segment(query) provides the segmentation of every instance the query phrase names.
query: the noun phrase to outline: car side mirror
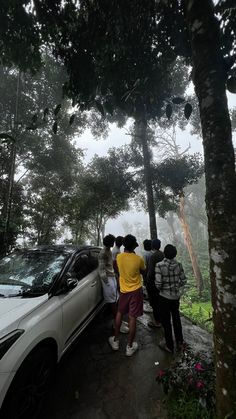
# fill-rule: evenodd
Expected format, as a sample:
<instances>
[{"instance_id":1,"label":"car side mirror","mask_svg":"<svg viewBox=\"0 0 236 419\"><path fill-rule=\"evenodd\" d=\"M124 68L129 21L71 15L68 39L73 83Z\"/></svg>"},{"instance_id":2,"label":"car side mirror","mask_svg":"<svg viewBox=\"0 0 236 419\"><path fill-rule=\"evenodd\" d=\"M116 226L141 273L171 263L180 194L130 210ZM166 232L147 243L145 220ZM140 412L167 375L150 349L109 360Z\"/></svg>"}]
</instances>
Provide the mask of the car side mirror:
<instances>
[{"instance_id":1,"label":"car side mirror","mask_svg":"<svg viewBox=\"0 0 236 419\"><path fill-rule=\"evenodd\" d=\"M69 291L76 287L78 283L78 281L74 273L72 272L67 272L65 276L65 278L64 287L65 291Z\"/></svg>"},{"instance_id":2,"label":"car side mirror","mask_svg":"<svg viewBox=\"0 0 236 419\"><path fill-rule=\"evenodd\" d=\"M69 291L73 289L77 286L78 282L78 280L77 279L73 277L68 277L70 278L66 278L66 289Z\"/></svg>"},{"instance_id":3,"label":"car side mirror","mask_svg":"<svg viewBox=\"0 0 236 419\"><path fill-rule=\"evenodd\" d=\"M70 291L76 287L78 283L78 282L77 278L74 277L71 272L67 272L65 275L65 277L63 279L63 284L61 288L59 288L55 294L56 296L61 295L66 293Z\"/></svg>"}]
</instances>

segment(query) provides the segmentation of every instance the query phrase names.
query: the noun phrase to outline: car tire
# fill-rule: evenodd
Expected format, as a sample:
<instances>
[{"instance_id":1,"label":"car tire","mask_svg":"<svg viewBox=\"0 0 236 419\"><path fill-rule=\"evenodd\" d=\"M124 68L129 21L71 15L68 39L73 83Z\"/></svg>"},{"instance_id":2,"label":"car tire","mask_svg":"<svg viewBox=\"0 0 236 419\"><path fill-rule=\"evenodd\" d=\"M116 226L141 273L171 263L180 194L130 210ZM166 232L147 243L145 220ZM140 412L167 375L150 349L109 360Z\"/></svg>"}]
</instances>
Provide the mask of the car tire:
<instances>
[{"instance_id":1,"label":"car tire","mask_svg":"<svg viewBox=\"0 0 236 419\"><path fill-rule=\"evenodd\" d=\"M8 392L2 408L1 417L3 419L36 419L39 417L41 408L49 389L53 374L55 370L56 362L55 355L51 347L45 346L40 346L31 353L28 356L24 361L15 376Z\"/></svg>"}]
</instances>

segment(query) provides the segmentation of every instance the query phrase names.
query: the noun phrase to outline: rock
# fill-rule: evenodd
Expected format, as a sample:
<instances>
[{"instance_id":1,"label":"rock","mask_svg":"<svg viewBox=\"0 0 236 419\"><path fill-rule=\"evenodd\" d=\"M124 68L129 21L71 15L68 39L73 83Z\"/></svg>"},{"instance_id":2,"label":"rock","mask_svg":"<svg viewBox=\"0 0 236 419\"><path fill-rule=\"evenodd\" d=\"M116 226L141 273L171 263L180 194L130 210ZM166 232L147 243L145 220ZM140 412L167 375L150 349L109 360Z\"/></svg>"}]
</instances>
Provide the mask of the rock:
<instances>
[{"instance_id":1,"label":"rock","mask_svg":"<svg viewBox=\"0 0 236 419\"><path fill-rule=\"evenodd\" d=\"M183 330L184 339L191 349L192 352L195 353L200 352L210 358L212 357L213 343L213 338L212 334L198 326L193 324L190 320L183 316L181 316L181 319Z\"/></svg>"}]
</instances>

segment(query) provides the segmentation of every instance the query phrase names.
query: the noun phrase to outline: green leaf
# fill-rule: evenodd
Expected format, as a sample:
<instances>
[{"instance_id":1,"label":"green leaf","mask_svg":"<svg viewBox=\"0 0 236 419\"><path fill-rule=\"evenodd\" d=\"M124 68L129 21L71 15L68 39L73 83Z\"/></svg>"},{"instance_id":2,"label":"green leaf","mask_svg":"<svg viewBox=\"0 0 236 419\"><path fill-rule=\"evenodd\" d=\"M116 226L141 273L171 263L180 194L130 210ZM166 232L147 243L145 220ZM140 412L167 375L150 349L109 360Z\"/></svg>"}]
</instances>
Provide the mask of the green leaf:
<instances>
[{"instance_id":1,"label":"green leaf","mask_svg":"<svg viewBox=\"0 0 236 419\"><path fill-rule=\"evenodd\" d=\"M75 119L75 115L76 116L74 113L73 116L72 114L69 120L69 125L72 125Z\"/></svg>"},{"instance_id":2,"label":"green leaf","mask_svg":"<svg viewBox=\"0 0 236 419\"><path fill-rule=\"evenodd\" d=\"M231 76L227 81L227 90L232 93L236 93L236 74L235 76Z\"/></svg>"},{"instance_id":3,"label":"green leaf","mask_svg":"<svg viewBox=\"0 0 236 419\"><path fill-rule=\"evenodd\" d=\"M172 106L169 104L167 104L166 109L166 115L169 120L171 116L173 111Z\"/></svg>"},{"instance_id":4,"label":"green leaf","mask_svg":"<svg viewBox=\"0 0 236 419\"><path fill-rule=\"evenodd\" d=\"M53 125L52 129L54 134L57 134L58 125L56 121L53 123Z\"/></svg>"},{"instance_id":5,"label":"green leaf","mask_svg":"<svg viewBox=\"0 0 236 419\"><path fill-rule=\"evenodd\" d=\"M173 103L176 104L180 104L185 102L185 99L180 97L174 97L172 100Z\"/></svg>"},{"instance_id":6,"label":"green leaf","mask_svg":"<svg viewBox=\"0 0 236 419\"><path fill-rule=\"evenodd\" d=\"M59 104L55 107L54 112L55 117L59 112L61 109L61 104Z\"/></svg>"},{"instance_id":7,"label":"green leaf","mask_svg":"<svg viewBox=\"0 0 236 419\"><path fill-rule=\"evenodd\" d=\"M192 111L193 109L191 104L189 103L187 103L184 108L184 114L186 119L189 119L192 113Z\"/></svg>"},{"instance_id":8,"label":"green leaf","mask_svg":"<svg viewBox=\"0 0 236 419\"><path fill-rule=\"evenodd\" d=\"M102 115L103 117L105 114L104 109L102 104L98 101L96 99L95 103L98 110Z\"/></svg>"}]
</instances>

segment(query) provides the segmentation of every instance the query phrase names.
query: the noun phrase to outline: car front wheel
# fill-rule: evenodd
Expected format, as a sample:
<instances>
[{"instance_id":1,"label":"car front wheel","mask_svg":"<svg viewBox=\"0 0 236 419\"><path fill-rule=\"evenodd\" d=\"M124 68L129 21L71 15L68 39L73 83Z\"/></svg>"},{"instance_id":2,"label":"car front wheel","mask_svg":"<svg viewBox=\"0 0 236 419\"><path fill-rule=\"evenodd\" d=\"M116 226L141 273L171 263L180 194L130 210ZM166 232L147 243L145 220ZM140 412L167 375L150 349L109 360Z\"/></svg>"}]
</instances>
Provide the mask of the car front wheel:
<instances>
[{"instance_id":1,"label":"car front wheel","mask_svg":"<svg viewBox=\"0 0 236 419\"><path fill-rule=\"evenodd\" d=\"M16 374L3 405L3 411L1 414L1 419L35 419L39 417L42 404L48 392L51 379L52 378L56 363L54 354L50 347L43 346L34 350L25 360Z\"/></svg>"}]
</instances>

